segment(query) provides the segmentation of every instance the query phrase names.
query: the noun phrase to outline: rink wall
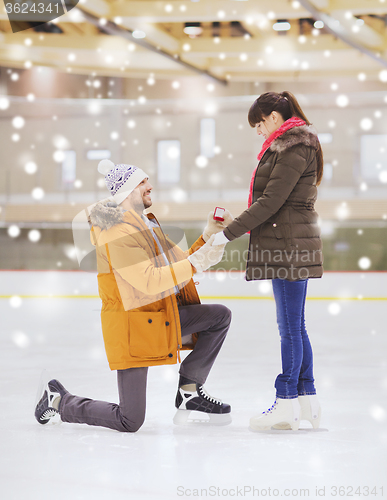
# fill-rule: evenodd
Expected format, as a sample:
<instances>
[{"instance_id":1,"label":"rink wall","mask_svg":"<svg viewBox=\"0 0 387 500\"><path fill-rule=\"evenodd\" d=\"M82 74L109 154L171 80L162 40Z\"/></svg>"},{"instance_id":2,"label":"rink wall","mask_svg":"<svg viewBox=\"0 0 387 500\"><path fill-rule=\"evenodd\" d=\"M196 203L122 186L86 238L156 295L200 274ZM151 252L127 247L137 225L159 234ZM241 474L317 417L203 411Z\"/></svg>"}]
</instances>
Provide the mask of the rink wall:
<instances>
[{"instance_id":1,"label":"rink wall","mask_svg":"<svg viewBox=\"0 0 387 500\"><path fill-rule=\"evenodd\" d=\"M95 273L79 271L7 271L0 271L0 298L6 299L16 295L22 298L92 298L98 298L98 290L97 277ZM387 300L387 272L326 272L322 279L310 279L308 287L308 298L320 300ZM223 272L211 271L195 276L199 294L203 300L227 299L256 300L272 299L272 293L270 281L260 281L246 282L244 278L244 272Z\"/></svg>"}]
</instances>

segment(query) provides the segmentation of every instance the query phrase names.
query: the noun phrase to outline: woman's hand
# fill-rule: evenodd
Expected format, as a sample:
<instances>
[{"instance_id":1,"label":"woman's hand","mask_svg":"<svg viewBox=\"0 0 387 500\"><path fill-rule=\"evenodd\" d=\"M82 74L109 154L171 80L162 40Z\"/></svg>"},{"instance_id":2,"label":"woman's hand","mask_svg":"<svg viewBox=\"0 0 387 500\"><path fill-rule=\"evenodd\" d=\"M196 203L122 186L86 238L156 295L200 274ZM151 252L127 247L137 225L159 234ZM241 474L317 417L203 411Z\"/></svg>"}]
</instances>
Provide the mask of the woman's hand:
<instances>
[{"instance_id":1,"label":"woman's hand","mask_svg":"<svg viewBox=\"0 0 387 500\"><path fill-rule=\"evenodd\" d=\"M223 245L227 244L229 242L228 238L224 235L224 232L220 232L216 234L212 243L212 246L216 246Z\"/></svg>"}]
</instances>

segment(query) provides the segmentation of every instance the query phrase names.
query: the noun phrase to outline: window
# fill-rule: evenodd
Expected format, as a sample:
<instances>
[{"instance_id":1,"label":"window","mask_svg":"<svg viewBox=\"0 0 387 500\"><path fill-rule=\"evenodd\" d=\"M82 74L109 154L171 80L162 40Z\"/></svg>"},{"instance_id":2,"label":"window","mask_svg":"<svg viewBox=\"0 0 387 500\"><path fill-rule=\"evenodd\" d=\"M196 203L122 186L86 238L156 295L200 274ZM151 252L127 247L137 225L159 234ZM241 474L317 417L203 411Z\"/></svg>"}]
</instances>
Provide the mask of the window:
<instances>
[{"instance_id":1,"label":"window","mask_svg":"<svg viewBox=\"0 0 387 500\"><path fill-rule=\"evenodd\" d=\"M108 150L88 150L87 153L87 159L90 160L98 160L109 159L111 156L111 152Z\"/></svg>"},{"instance_id":2,"label":"window","mask_svg":"<svg viewBox=\"0 0 387 500\"><path fill-rule=\"evenodd\" d=\"M68 187L72 186L76 178L76 152L72 150L63 151L64 157L62 164L62 187Z\"/></svg>"},{"instance_id":3,"label":"window","mask_svg":"<svg viewBox=\"0 0 387 500\"><path fill-rule=\"evenodd\" d=\"M323 181L326 182L331 182L333 177L333 165L330 163L324 163L323 176Z\"/></svg>"},{"instance_id":4,"label":"window","mask_svg":"<svg viewBox=\"0 0 387 500\"><path fill-rule=\"evenodd\" d=\"M206 158L210 158L214 157L215 139L215 119L211 118L205 118L201 119L200 126L200 154Z\"/></svg>"},{"instance_id":5,"label":"window","mask_svg":"<svg viewBox=\"0 0 387 500\"><path fill-rule=\"evenodd\" d=\"M172 184L180 182L180 140L162 140L157 142L157 162L158 182L162 184Z\"/></svg>"},{"instance_id":6,"label":"window","mask_svg":"<svg viewBox=\"0 0 387 500\"><path fill-rule=\"evenodd\" d=\"M362 179L372 181L378 181L384 178L387 167L387 135L361 135L361 144L360 167Z\"/></svg>"}]
</instances>

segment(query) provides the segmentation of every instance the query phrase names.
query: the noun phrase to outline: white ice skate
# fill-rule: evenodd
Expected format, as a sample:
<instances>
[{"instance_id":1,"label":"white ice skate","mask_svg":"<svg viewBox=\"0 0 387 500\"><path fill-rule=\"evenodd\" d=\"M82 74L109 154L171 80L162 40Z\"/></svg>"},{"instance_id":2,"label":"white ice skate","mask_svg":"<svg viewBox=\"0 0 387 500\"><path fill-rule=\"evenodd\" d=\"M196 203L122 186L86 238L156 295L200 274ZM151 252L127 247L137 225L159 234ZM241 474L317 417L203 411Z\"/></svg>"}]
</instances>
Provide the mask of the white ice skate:
<instances>
[{"instance_id":1,"label":"white ice skate","mask_svg":"<svg viewBox=\"0 0 387 500\"><path fill-rule=\"evenodd\" d=\"M320 425L321 415L321 407L318 400L316 395L306 395L302 396L298 396L298 400L300 404L301 410L300 421L304 420L309 421L312 425L313 429L318 429ZM272 427L276 429L286 430L290 430L291 426L287 423L283 422L276 425Z\"/></svg>"},{"instance_id":2,"label":"white ice skate","mask_svg":"<svg viewBox=\"0 0 387 500\"><path fill-rule=\"evenodd\" d=\"M178 390L175 402L177 410L173 420L174 424L179 425L189 424L193 423L198 424L227 425L232 422L231 415L231 406L216 398L214 398L207 393L202 385L196 383L196 389L193 391L186 390L181 387Z\"/></svg>"},{"instance_id":3,"label":"white ice skate","mask_svg":"<svg viewBox=\"0 0 387 500\"><path fill-rule=\"evenodd\" d=\"M300 422L300 405L297 398L291 399L285 399L277 398L271 408L264 412L260 415L252 417L250 420L250 428L254 430L269 430L274 426L281 423L286 423L293 431L298 430Z\"/></svg>"}]
</instances>

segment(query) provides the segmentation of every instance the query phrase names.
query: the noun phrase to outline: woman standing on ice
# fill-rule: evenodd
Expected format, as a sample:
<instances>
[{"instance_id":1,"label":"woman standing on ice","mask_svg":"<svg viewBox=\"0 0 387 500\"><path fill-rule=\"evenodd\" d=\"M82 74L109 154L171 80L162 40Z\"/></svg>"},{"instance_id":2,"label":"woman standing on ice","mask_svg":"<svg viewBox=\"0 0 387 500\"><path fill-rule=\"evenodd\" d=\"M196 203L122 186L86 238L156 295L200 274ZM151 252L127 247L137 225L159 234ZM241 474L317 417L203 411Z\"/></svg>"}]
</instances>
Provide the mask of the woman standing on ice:
<instances>
[{"instance_id":1,"label":"woman standing on ice","mask_svg":"<svg viewBox=\"0 0 387 500\"><path fill-rule=\"evenodd\" d=\"M317 186L321 181L323 173L323 156L319 140L296 99L290 92L268 92L260 96L251 106L248 115L249 126L257 129L257 133L266 138L258 158L259 164L253 174L250 186L249 207L224 230L215 237L214 245L231 241L250 231L249 253L246 271L246 280L272 279L281 344L282 371L275 380L276 400L269 410L251 418L250 427L257 430L276 428L298 430L301 419L309 420L315 429L319 426L321 411L316 394L313 375L313 357L311 345L306 331L304 313L308 279L321 277L323 273L322 262L322 244L314 206L317 196Z\"/></svg>"}]
</instances>

